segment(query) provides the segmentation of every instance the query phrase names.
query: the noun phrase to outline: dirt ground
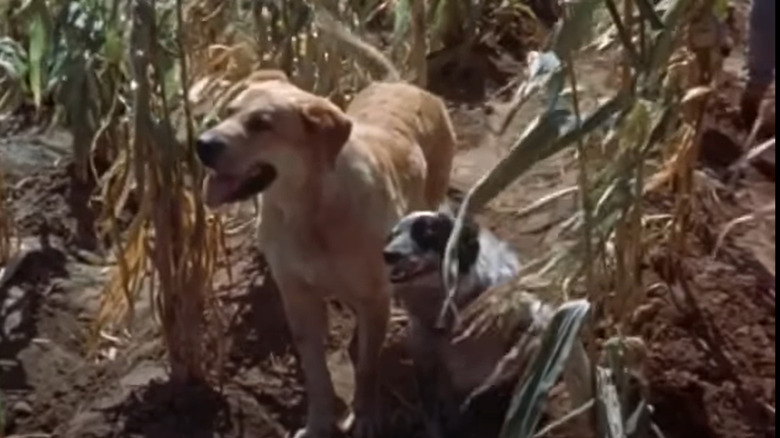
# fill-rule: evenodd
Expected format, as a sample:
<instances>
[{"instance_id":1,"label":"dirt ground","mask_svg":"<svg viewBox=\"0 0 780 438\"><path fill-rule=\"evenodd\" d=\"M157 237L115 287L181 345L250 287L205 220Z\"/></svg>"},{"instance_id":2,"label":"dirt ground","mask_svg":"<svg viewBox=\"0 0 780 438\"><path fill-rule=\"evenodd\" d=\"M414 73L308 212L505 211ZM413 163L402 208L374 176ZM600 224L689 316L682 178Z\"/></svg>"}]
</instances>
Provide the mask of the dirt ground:
<instances>
[{"instance_id":1,"label":"dirt ground","mask_svg":"<svg viewBox=\"0 0 780 438\"><path fill-rule=\"evenodd\" d=\"M25 123L9 119L0 124L0 162L9 180L11 206L27 256L0 276L0 379L6 436L82 438L134 437L165 438L229 437L278 438L301 425L305 408L300 374L277 291L270 280L260 252L245 235L228 241L228 259L217 275L216 293L227 311L226 354L223 384L218 390L191 386L175 387L167 383L162 350L147 292L141 293L132 330L132 341L115 339L110 360L93 361L85 357L84 342L108 274L93 244L83 239L83 230L93 219L85 204L88 188L74 184L67 165L68 136L6 127ZM729 221L775 201L774 180L759 169L750 170L733 188L725 185L722 168L734 159L747 132L737 123L738 76L742 63L746 0L737 2L733 30L734 48L709 118L700 167L701 192L696 199L686 258L674 261L664 246L649 247L645 275L648 286L641 309L632 320L632 330L645 339L650 352L645 371L655 422L666 438L753 438L774 436L775 375L774 216L735 227L715 252L718 235ZM519 65L513 56L487 57L487 51L474 51L461 71L478 61L488 62L493 70L476 74L489 80L468 91L459 88L468 72L439 78L436 82L448 100L461 142L452 186L466 189L505 153L511 138L491 138L488 129L505 97L491 95ZM544 212L518 222L513 212L546 194L575 183L576 175L571 156L563 153L540 164L493 203L479 219L530 257L551 244L556 234L543 225L567 215L574 201L564 198ZM409 360L403 347L403 318L394 318L383 359L383 396L387 436L423 437ZM353 325L352 317L335 303L331 307L331 331L328 360L339 395L346 405L351 397L352 369L346 351ZM595 54L580 66L584 86L592 96L609 93L610 60ZM647 212L668 213L672 200L659 194L648 199ZM515 124L520 129L534 114L525 109ZM554 436L576 438L576 432L561 431ZM667 273L669 262L678 267L675 277ZM444 70L453 71L448 60L437 63Z\"/></svg>"}]
</instances>

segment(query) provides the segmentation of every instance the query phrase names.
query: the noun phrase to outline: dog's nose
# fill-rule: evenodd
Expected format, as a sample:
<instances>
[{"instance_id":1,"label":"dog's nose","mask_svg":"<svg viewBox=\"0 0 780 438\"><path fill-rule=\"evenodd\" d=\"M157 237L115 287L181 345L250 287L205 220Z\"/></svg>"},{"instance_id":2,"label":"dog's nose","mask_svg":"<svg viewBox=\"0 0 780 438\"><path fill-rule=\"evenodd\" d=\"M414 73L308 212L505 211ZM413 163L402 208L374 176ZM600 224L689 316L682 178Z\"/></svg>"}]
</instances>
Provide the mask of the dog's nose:
<instances>
[{"instance_id":1,"label":"dog's nose","mask_svg":"<svg viewBox=\"0 0 780 438\"><path fill-rule=\"evenodd\" d=\"M209 131L207 131L198 138L196 142L196 152L198 157L202 164L208 167L214 166L217 159L222 152L226 147L226 142L218 135Z\"/></svg>"},{"instance_id":2,"label":"dog's nose","mask_svg":"<svg viewBox=\"0 0 780 438\"><path fill-rule=\"evenodd\" d=\"M402 254L392 251L383 251L383 255L385 263L389 265L393 265L399 261L403 258Z\"/></svg>"}]
</instances>

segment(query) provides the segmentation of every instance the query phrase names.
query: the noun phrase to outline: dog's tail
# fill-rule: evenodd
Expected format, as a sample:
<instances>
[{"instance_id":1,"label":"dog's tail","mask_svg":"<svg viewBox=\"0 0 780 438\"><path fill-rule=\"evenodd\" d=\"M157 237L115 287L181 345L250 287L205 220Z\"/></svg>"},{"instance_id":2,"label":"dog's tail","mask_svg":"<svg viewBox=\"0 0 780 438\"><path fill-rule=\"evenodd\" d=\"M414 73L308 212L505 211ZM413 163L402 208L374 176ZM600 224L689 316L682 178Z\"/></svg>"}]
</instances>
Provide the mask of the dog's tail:
<instances>
[{"instance_id":1,"label":"dog's tail","mask_svg":"<svg viewBox=\"0 0 780 438\"><path fill-rule=\"evenodd\" d=\"M384 80L393 82L401 80L401 76L395 65L379 50L357 36L342 23L335 18L327 9L318 2L314 2L314 23L320 30L345 43L360 52L367 58L377 67L383 71Z\"/></svg>"}]
</instances>

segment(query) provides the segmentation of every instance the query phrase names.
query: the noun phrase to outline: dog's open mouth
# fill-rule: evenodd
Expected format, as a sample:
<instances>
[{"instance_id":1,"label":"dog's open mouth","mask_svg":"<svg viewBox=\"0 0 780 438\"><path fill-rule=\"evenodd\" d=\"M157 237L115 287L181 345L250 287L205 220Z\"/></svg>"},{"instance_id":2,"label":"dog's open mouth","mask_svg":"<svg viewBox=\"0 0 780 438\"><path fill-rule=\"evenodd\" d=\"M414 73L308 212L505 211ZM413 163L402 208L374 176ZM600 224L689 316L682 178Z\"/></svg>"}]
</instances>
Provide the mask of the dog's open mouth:
<instances>
[{"instance_id":1,"label":"dog's open mouth","mask_svg":"<svg viewBox=\"0 0 780 438\"><path fill-rule=\"evenodd\" d=\"M254 195L263 191L277 178L277 172L275 168L269 164L265 163L261 163L245 176L238 176L215 172L208 175L205 183L204 196L206 204L210 207L216 207L223 204L235 202L247 199Z\"/></svg>"},{"instance_id":2,"label":"dog's open mouth","mask_svg":"<svg viewBox=\"0 0 780 438\"><path fill-rule=\"evenodd\" d=\"M430 273L436 270L436 266L430 264L421 259L411 257L398 262L397 262L390 267L390 279L391 283L400 283L407 282L416 278Z\"/></svg>"}]
</instances>

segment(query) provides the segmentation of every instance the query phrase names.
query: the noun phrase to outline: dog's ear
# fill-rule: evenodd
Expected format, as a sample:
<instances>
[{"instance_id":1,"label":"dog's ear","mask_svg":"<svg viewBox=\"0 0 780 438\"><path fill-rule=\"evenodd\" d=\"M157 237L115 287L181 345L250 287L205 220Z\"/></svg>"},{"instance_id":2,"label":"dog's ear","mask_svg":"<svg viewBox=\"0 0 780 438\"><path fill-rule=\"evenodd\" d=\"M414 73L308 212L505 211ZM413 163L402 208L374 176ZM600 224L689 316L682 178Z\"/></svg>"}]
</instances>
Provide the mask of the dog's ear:
<instances>
[{"instance_id":1,"label":"dog's ear","mask_svg":"<svg viewBox=\"0 0 780 438\"><path fill-rule=\"evenodd\" d=\"M308 134L317 138L317 142L324 146L324 156L328 164L333 166L337 156L348 139L351 133L352 123L343 112L334 104L323 98L319 98L304 104L302 108L302 117Z\"/></svg>"},{"instance_id":2,"label":"dog's ear","mask_svg":"<svg viewBox=\"0 0 780 438\"><path fill-rule=\"evenodd\" d=\"M275 80L289 83L289 79L285 72L281 70L275 69L263 69L256 71L249 75L246 80L247 83L256 83Z\"/></svg>"},{"instance_id":3,"label":"dog's ear","mask_svg":"<svg viewBox=\"0 0 780 438\"><path fill-rule=\"evenodd\" d=\"M470 219L465 219L458 244L458 252L459 270L461 274L467 273L474 265L477 261L480 249L479 236L479 226Z\"/></svg>"}]
</instances>

